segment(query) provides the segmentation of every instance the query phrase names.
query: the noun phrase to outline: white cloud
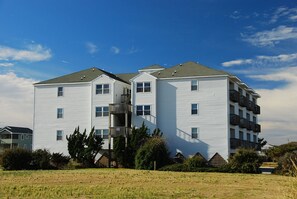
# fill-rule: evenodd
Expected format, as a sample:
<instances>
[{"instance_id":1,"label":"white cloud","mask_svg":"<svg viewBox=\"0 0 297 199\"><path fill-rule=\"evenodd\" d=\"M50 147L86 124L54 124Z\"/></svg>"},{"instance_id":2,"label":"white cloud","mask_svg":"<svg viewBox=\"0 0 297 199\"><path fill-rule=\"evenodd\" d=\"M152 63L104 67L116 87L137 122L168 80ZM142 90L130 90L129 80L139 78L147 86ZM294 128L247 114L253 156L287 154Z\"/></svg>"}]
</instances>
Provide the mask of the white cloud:
<instances>
[{"instance_id":1,"label":"white cloud","mask_svg":"<svg viewBox=\"0 0 297 199\"><path fill-rule=\"evenodd\" d=\"M98 50L98 48L94 43L90 42L86 42L85 45L87 49L88 53L93 54L97 52Z\"/></svg>"},{"instance_id":2,"label":"white cloud","mask_svg":"<svg viewBox=\"0 0 297 199\"><path fill-rule=\"evenodd\" d=\"M5 46L0 46L0 60L5 61L24 61L35 62L47 60L51 58L52 57L51 50L43 47L42 45L38 44L30 44L32 45L28 45L26 49L17 49Z\"/></svg>"},{"instance_id":3,"label":"white cloud","mask_svg":"<svg viewBox=\"0 0 297 199\"><path fill-rule=\"evenodd\" d=\"M18 77L15 73L11 72L6 74L0 74L0 86L1 84L0 91L1 95L0 96L0 105L1 109L0 120L0 125L2 126L9 125L24 126L32 128L33 114L33 102L34 94L33 96L34 91L33 82L37 82L32 79Z\"/></svg>"},{"instance_id":4,"label":"white cloud","mask_svg":"<svg viewBox=\"0 0 297 199\"><path fill-rule=\"evenodd\" d=\"M0 67L10 67L14 65L13 63L0 63Z\"/></svg>"},{"instance_id":5,"label":"white cloud","mask_svg":"<svg viewBox=\"0 0 297 199\"><path fill-rule=\"evenodd\" d=\"M286 85L280 88L270 89L257 89L257 91L261 96L259 102L261 109L260 122L262 126L262 132L260 135L260 137L264 136L271 144L279 144L287 142L288 140L293 141L297 141L297 131L296 127L297 119L297 108L296 104L297 98L297 94L296 90L297 84L297 67L292 67L288 68L282 68L277 72L271 73L264 75L255 75L251 77L258 80L267 81L284 81L288 82Z\"/></svg>"},{"instance_id":6,"label":"white cloud","mask_svg":"<svg viewBox=\"0 0 297 199\"><path fill-rule=\"evenodd\" d=\"M243 41L245 41L255 46L263 47L264 46L273 46L281 41L288 40L297 39L297 28L295 27L280 26L278 27L268 31L264 31L258 32L254 34L250 35L242 35L243 39Z\"/></svg>"},{"instance_id":7,"label":"white cloud","mask_svg":"<svg viewBox=\"0 0 297 199\"><path fill-rule=\"evenodd\" d=\"M115 54L119 54L120 53L120 49L118 47L114 46L112 46L110 50L111 50L111 52Z\"/></svg>"},{"instance_id":8,"label":"white cloud","mask_svg":"<svg viewBox=\"0 0 297 199\"><path fill-rule=\"evenodd\" d=\"M252 62L252 60L250 59L238 59L236 60L235 60L224 62L221 64L225 67L230 67L236 65L251 64Z\"/></svg>"},{"instance_id":9,"label":"white cloud","mask_svg":"<svg viewBox=\"0 0 297 199\"><path fill-rule=\"evenodd\" d=\"M133 46L128 50L128 54L134 54L139 52L139 50Z\"/></svg>"},{"instance_id":10,"label":"white cloud","mask_svg":"<svg viewBox=\"0 0 297 199\"><path fill-rule=\"evenodd\" d=\"M270 23L274 23L278 22L280 18L283 18L288 19L292 21L296 21L297 19L297 8L291 8L283 7L284 6L277 8L275 12L273 14L271 18Z\"/></svg>"},{"instance_id":11,"label":"white cloud","mask_svg":"<svg viewBox=\"0 0 297 199\"><path fill-rule=\"evenodd\" d=\"M221 64L225 67L230 67L238 65L243 65L247 64L252 66L270 67L278 66L279 67L281 63L290 63L296 61L297 61L297 53L294 53L290 54L282 54L274 56L269 56L263 55L257 56L253 59L240 59L224 62Z\"/></svg>"}]
</instances>

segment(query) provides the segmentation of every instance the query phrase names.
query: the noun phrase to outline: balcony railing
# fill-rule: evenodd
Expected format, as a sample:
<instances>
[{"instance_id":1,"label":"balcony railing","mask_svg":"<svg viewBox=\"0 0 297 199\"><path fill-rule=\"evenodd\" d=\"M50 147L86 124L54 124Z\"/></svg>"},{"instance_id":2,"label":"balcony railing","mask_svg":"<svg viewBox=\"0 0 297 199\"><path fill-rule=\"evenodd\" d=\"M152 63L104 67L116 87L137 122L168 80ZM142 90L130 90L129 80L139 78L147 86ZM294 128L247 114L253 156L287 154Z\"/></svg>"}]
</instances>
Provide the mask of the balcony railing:
<instances>
[{"instance_id":1,"label":"balcony railing","mask_svg":"<svg viewBox=\"0 0 297 199\"><path fill-rule=\"evenodd\" d=\"M260 151L261 149L260 144L255 142L251 142L246 140L242 140L234 138L230 138L230 147L231 149L244 148L252 148L258 150L256 151Z\"/></svg>"},{"instance_id":2,"label":"balcony railing","mask_svg":"<svg viewBox=\"0 0 297 199\"><path fill-rule=\"evenodd\" d=\"M110 131L111 137L124 136L128 136L132 132L131 128L119 126L117 127L110 127Z\"/></svg>"},{"instance_id":3,"label":"balcony railing","mask_svg":"<svg viewBox=\"0 0 297 199\"><path fill-rule=\"evenodd\" d=\"M245 96L241 95L240 96L239 101L239 105L243 107L247 107L247 98Z\"/></svg>"},{"instance_id":4,"label":"balcony railing","mask_svg":"<svg viewBox=\"0 0 297 199\"><path fill-rule=\"evenodd\" d=\"M247 105L247 110L252 111L254 111L255 103L252 101L248 100Z\"/></svg>"},{"instance_id":5,"label":"balcony railing","mask_svg":"<svg viewBox=\"0 0 297 199\"><path fill-rule=\"evenodd\" d=\"M247 128L248 125L248 121L244 118L240 118L240 122L239 126L242 128Z\"/></svg>"},{"instance_id":6,"label":"balcony railing","mask_svg":"<svg viewBox=\"0 0 297 199\"><path fill-rule=\"evenodd\" d=\"M234 102L238 102L239 100L239 96L240 96L238 91L234 90L230 90L229 95L230 100Z\"/></svg>"},{"instance_id":7,"label":"balcony railing","mask_svg":"<svg viewBox=\"0 0 297 199\"><path fill-rule=\"evenodd\" d=\"M256 114L260 114L261 110L260 112L260 106L259 105L255 105L254 108L253 113Z\"/></svg>"},{"instance_id":8,"label":"balcony railing","mask_svg":"<svg viewBox=\"0 0 297 199\"><path fill-rule=\"evenodd\" d=\"M109 110L111 114L112 114L128 113L132 111L132 106L129 104L121 103L119 104L109 104Z\"/></svg>"},{"instance_id":9,"label":"balcony railing","mask_svg":"<svg viewBox=\"0 0 297 199\"><path fill-rule=\"evenodd\" d=\"M248 121L247 124L247 128L246 126L247 130L253 130L255 125L254 122Z\"/></svg>"},{"instance_id":10,"label":"balcony railing","mask_svg":"<svg viewBox=\"0 0 297 199\"><path fill-rule=\"evenodd\" d=\"M240 117L238 115L234 114L230 114L230 124L233 125L239 125L240 121Z\"/></svg>"},{"instance_id":11,"label":"balcony railing","mask_svg":"<svg viewBox=\"0 0 297 199\"><path fill-rule=\"evenodd\" d=\"M253 131L258 133L261 132L261 125L257 124L254 124L254 127Z\"/></svg>"}]
</instances>

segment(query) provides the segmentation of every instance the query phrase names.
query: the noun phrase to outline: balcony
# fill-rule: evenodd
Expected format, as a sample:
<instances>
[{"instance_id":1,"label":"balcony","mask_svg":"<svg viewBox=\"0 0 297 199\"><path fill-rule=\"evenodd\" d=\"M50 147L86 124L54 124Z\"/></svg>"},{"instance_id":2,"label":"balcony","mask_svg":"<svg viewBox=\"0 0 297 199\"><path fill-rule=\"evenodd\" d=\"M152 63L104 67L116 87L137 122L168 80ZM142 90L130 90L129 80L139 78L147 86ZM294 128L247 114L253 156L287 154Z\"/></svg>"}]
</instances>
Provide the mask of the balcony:
<instances>
[{"instance_id":1,"label":"balcony","mask_svg":"<svg viewBox=\"0 0 297 199\"><path fill-rule=\"evenodd\" d=\"M240 121L239 126L242 128L247 128L248 124L248 121L244 118L240 118Z\"/></svg>"},{"instance_id":2,"label":"balcony","mask_svg":"<svg viewBox=\"0 0 297 199\"><path fill-rule=\"evenodd\" d=\"M239 96L240 96L238 91L234 90L230 90L229 95L230 100L234 102L238 102L239 100Z\"/></svg>"},{"instance_id":3,"label":"balcony","mask_svg":"<svg viewBox=\"0 0 297 199\"><path fill-rule=\"evenodd\" d=\"M131 95L129 94L122 94L121 97L121 103L126 103L127 104L131 103Z\"/></svg>"},{"instance_id":4,"label":"balcony","mask_svg":"<svg viewBox=\"0 0 297 199\"><path fill-rule=\"evenodd\" d=\"M247 130L253 130L255 125L254 122L248 121L247 124L247 128L246 126Z\"/></svg>"},{"instance_id":5,"label":"balcony","mask_svg":"<svg viewBox=\"0 0 297 199\"><path fill-rule=\"evenodd\" d=\"M256 114L260 114L260 106L256 105L254 107L253 113Z\"/></svg>"},{"instance_id":6,"label":"balcony","mask_svg":"<svg viewBox=\"0 0 297 199\"><path fill-rule=\"evenodd\" d=\"M239 105L243 107L247 107L247 98L245 96L241 95L240 96L239 101Z\"/></svg>"},{"instance_id":7,"label":"balcony","mask_svg":"<svg viewBox=\"0 0 297 199\"><path fill-rule=\"evenodd\" d=\"M110 127L110 131L111 137L124 136L124 137L130 134L131 134L132 131L131 128L129 128L121 126L116 126L118 127Z\"/></svg>"},{"instance_id":8,"label":"balcony","mask_svg":"<svg viewBox=\"0 0 297 199\"><path fill-rule=\"evenodd\" d=\"M240 121L240 117L238 115L234 114L230 114L230 124L233 125L239 125Z\"/></svg>"},{"instance_id":9,"label":"balcony","mask_svg":"<svg viewBox=\"0 0 297 199\"><path fill-rule=\"evenodd\" d=\"M122 103L118 104L109 104L109 110L111 114L120 114L132 112L132 106L129 104Z\"/></svg>"},{"instance_id":10,"label":"balcony","mask_svg":"<svg viewBox=\"0 0 297 199\"><path fill-rule=\"evenodd\" d=\"M257 124L254 124L254 126L253 131L257 133L261 132L261 125Z\"/></svg>"},{"instance_id":11,"label":"balcony","mask_svg":"<svg viewBox=\"0 0 297 199\"><path fill-rule=\"evenodd\" d=\"M254 111L255 103L252 101L248 100L247 103L247 110L252 111Z\"/></svg>"},{"instance_id":12,"label":"balcony","mask_svg":"<svg viewBox=\"0 0 297 199\"><path fill-rule=\"evenodd\" d=\"M230 147L231 149L244 148L252 148L258 151L262 150L261 149L259 144L255 142L251 142L246 140L242 140L234 138L230 138Z\"/></svg>"}]
</instances>

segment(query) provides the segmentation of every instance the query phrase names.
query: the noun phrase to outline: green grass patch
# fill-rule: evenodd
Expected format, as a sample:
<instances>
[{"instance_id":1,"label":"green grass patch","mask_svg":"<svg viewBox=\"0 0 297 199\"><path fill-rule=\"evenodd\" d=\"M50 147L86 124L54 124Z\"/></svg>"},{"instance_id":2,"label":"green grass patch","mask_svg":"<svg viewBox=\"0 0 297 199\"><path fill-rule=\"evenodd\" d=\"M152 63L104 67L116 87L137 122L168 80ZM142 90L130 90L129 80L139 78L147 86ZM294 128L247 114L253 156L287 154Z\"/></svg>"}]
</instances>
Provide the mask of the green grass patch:
<instances>
[{"instance_id":1,"label":"green grass patch","mask_svg":"<svg viewBox=\"0 0 297 199\"><path fill-rule=\"evenodd\" d=\"M297 178L272 175L233 174L227 173L185 172L152 171L121 169L80 169L78 170L63 170L41 171L0 171L0 194L1 198L172 198L237 198L297 198Z\"/></svg>"}]
</instances>

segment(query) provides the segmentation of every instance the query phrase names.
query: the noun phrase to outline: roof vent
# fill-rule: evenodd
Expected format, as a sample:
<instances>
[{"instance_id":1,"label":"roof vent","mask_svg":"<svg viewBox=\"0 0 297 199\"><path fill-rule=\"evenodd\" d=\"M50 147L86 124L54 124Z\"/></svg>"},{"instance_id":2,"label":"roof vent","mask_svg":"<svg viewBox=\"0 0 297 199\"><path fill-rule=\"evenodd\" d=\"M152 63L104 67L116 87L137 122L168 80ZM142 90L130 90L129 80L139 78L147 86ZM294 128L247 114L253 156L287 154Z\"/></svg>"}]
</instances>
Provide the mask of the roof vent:
<instances>
[{"instance_id":1,"label":"roof vent","mask_svg":"<svg viewBox=\"0 0 297 199\"><path fill-rule=\"evenodd\" d=\"M158 72L158 75L160 75L160 72Z\"/></svg>"},{"instance_id":2,"label":"roof vent","mask_svg":"<svg viewBox=\"0 0 297 199\"><path fill-rule=\"evenodd\" d=\"M174 74L175 73L178 71L174 70Z\"/></svg>"},{"instance_id":3,"label":"roof vent","mask_svg":"<svg viewBox=\"0 0 297 199\"><path fill-rule=\"evenodd\" d=\"M95 70L95 68L92 68L93 73Z\"/></svg>"},{"instance_id":4,"label":"roof vent","mask_svg":"<svg viewBox=\"0 0 297 199\"><path fill-rule=\"evenodd\" d=\"M174 72L173 71L172 76L174 76Z\"/></svg>"},{"instance_id":5,"label":"roof vent","mask_svg":"<svg viewBox=\"0 0 297 199\"><path fill-rule=\"evenodd\" d=\"M83 80L83 77L79 78L82 80Z\"/></svg>"},{"instance_id":6,"label":"roof vent","mask_svg":"<svg viewBox=\"0 0 297 199\"><path fill-rule=\"evenodd\" d=\"M83 77L84 78L86 78L85 74Z\"/></svg>"},{"instance_id":7,"label":"roof vent","mask_svg":"<svg viewBox=\"0 0 297 199\"><path fill-rule=\"evenodd\" d=\"M179 64L179 66L182 66L182 64Z\"/></svg>"}]
</instances>

